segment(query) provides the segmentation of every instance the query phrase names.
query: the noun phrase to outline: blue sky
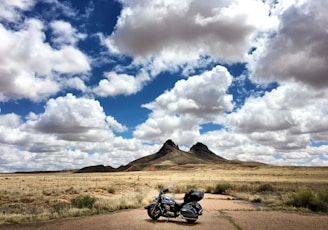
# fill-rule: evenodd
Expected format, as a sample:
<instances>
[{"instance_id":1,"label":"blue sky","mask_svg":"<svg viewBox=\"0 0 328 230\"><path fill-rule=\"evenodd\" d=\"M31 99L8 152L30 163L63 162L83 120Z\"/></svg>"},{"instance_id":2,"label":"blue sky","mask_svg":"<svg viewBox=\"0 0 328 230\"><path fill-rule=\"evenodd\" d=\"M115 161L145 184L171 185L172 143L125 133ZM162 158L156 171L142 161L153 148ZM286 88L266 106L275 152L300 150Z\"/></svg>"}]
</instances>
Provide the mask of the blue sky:
<instances>
[{"instance_id":1,"label":"blue sky","mask_svg":"<svg viewBox=\"0 0 328 230\"><path fill-rule=\"evenodd\" d=\"M197 142L205 143L213 152L227 159L251 160L277 165L328 166L328 46L328 3L324 0L313 1L307 0L235 0L229 1L119 0L115 1L95 0L20 0L12 1L0 1L0 172L70 169L99 164L110 165L116 167L157 151L167 139L171 139L184 150Z\"/></svg>"}]
</instances>

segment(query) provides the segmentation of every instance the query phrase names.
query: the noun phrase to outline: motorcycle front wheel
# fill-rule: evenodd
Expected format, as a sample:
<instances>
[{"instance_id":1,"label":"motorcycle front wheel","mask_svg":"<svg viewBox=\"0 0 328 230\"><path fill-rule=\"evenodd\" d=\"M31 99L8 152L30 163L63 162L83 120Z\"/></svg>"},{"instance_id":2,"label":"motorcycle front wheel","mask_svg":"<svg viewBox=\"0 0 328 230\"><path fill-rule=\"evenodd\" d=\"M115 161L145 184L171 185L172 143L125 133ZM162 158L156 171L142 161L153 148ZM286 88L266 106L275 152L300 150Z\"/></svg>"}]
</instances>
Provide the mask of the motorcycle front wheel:
<instances>
[{"instance_id":1,"label":"motorcycle front wheel","mask_svg":"<svg viewBox=\"0 0 328 230\"><path fill-rule=\"evenodd\" d=\"M158 206L154 204L150 204L147 209L147 213L150 218L154 220L156 220L161 216L161 212Z\"/></svg>"}]
</instances>

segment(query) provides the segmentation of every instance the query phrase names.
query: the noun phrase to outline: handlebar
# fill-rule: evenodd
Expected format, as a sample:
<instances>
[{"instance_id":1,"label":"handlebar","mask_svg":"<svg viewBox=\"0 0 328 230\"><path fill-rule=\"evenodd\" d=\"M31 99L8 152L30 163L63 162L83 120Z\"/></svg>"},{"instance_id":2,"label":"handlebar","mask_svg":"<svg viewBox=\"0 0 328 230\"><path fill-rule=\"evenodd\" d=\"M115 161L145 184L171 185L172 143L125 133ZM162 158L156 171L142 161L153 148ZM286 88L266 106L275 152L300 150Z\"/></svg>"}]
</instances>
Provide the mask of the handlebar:
<instances>
[{"instance_id":1,"label":"handlebar","mask_svg":"<svg viewBox=\"0 0 328 230\"><path fill-rule=\"evenodd\" d=\"M166 189L162 190L162 193L166 193L169 192L169 189Z\"/></svg>"}]
</instances>

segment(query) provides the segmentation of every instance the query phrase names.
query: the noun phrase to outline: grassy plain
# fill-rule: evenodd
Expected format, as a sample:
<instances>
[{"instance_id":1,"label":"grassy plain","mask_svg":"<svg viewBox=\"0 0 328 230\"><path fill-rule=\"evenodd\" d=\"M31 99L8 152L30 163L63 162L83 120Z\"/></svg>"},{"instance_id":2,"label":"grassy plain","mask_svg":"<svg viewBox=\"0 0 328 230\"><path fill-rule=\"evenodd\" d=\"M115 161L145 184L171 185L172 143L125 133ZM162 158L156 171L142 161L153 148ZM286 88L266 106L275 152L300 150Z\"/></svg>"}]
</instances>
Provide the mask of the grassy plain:
<instances>
[{"instance_id":1,"label":"grassy plain","mask_svg":"<svg viewBox=\"0 0 328 230\"><path fill-rule=\"evenodd\" d=\"M104 173L94 173L84 174L67 172L55 173L0 174L0 224L35 222L45 220L76 216L100 214L125 209L143 207L150 203L153 197L161 187L169 187L176 193L183 193L193 188L212 193L222 193L234 196L236 198L264 204L270 206L274 209L284 209L302 211L314 211L327 212L328 204L328 167L272 167L268 166L248 167L243 167L236 165L205 165L195 167L191 165L178 167L169 171L147 171ZM316 204L323 209L316 210L311 207L311 202Z\"/></svg>"}]
</instances>

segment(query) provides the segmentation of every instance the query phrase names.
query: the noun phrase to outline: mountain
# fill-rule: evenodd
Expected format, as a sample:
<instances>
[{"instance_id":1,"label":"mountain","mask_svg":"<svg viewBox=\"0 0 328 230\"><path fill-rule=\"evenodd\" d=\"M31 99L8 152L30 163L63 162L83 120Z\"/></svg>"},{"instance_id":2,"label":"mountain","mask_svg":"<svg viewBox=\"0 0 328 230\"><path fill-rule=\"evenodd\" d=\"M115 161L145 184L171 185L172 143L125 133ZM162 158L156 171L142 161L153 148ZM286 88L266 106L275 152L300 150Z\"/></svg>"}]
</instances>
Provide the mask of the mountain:
<instances>
[{"instance_id":1,"label":"mountain","mask_svg":"<svg viewBox=\"0 0 328 230\"><path fill-rule=\"evenodd\" d=\"M138 159L131 162L126 165L118 167L116 169L109 166L100 165L96 166L91 166L83 168L77 171L81 173L96 172L111 172L140 171L145 170L149 171L170 169L174 169L189 165L197 166L198 165L229 165L238 165L250 167L254 167L265 164L254 162L246 162L234 160L228 160L221 157L209 150L207 146L199 142L194 145L187 151L180 150L178 145L177 145L171 140L167 140L163 145L158 152Z\"/></svg>"},{"instance_id":2,"label":"mountain","mask_svg":"<svg viewBox=\"0 0 328 230\"><path fill-rule=\"evenodd\" d=\"M208 149L207 146L201 143L198 143L192 146L188 152L179 149L179 147L171 140L167 140L158 152L138 159L118 168L117 171L128 171L143 170L166 169L175 166L179 165L194 164L212 164L223 163L227 162L227 160L215 154Z\"/></svg>"}]
</instances>

